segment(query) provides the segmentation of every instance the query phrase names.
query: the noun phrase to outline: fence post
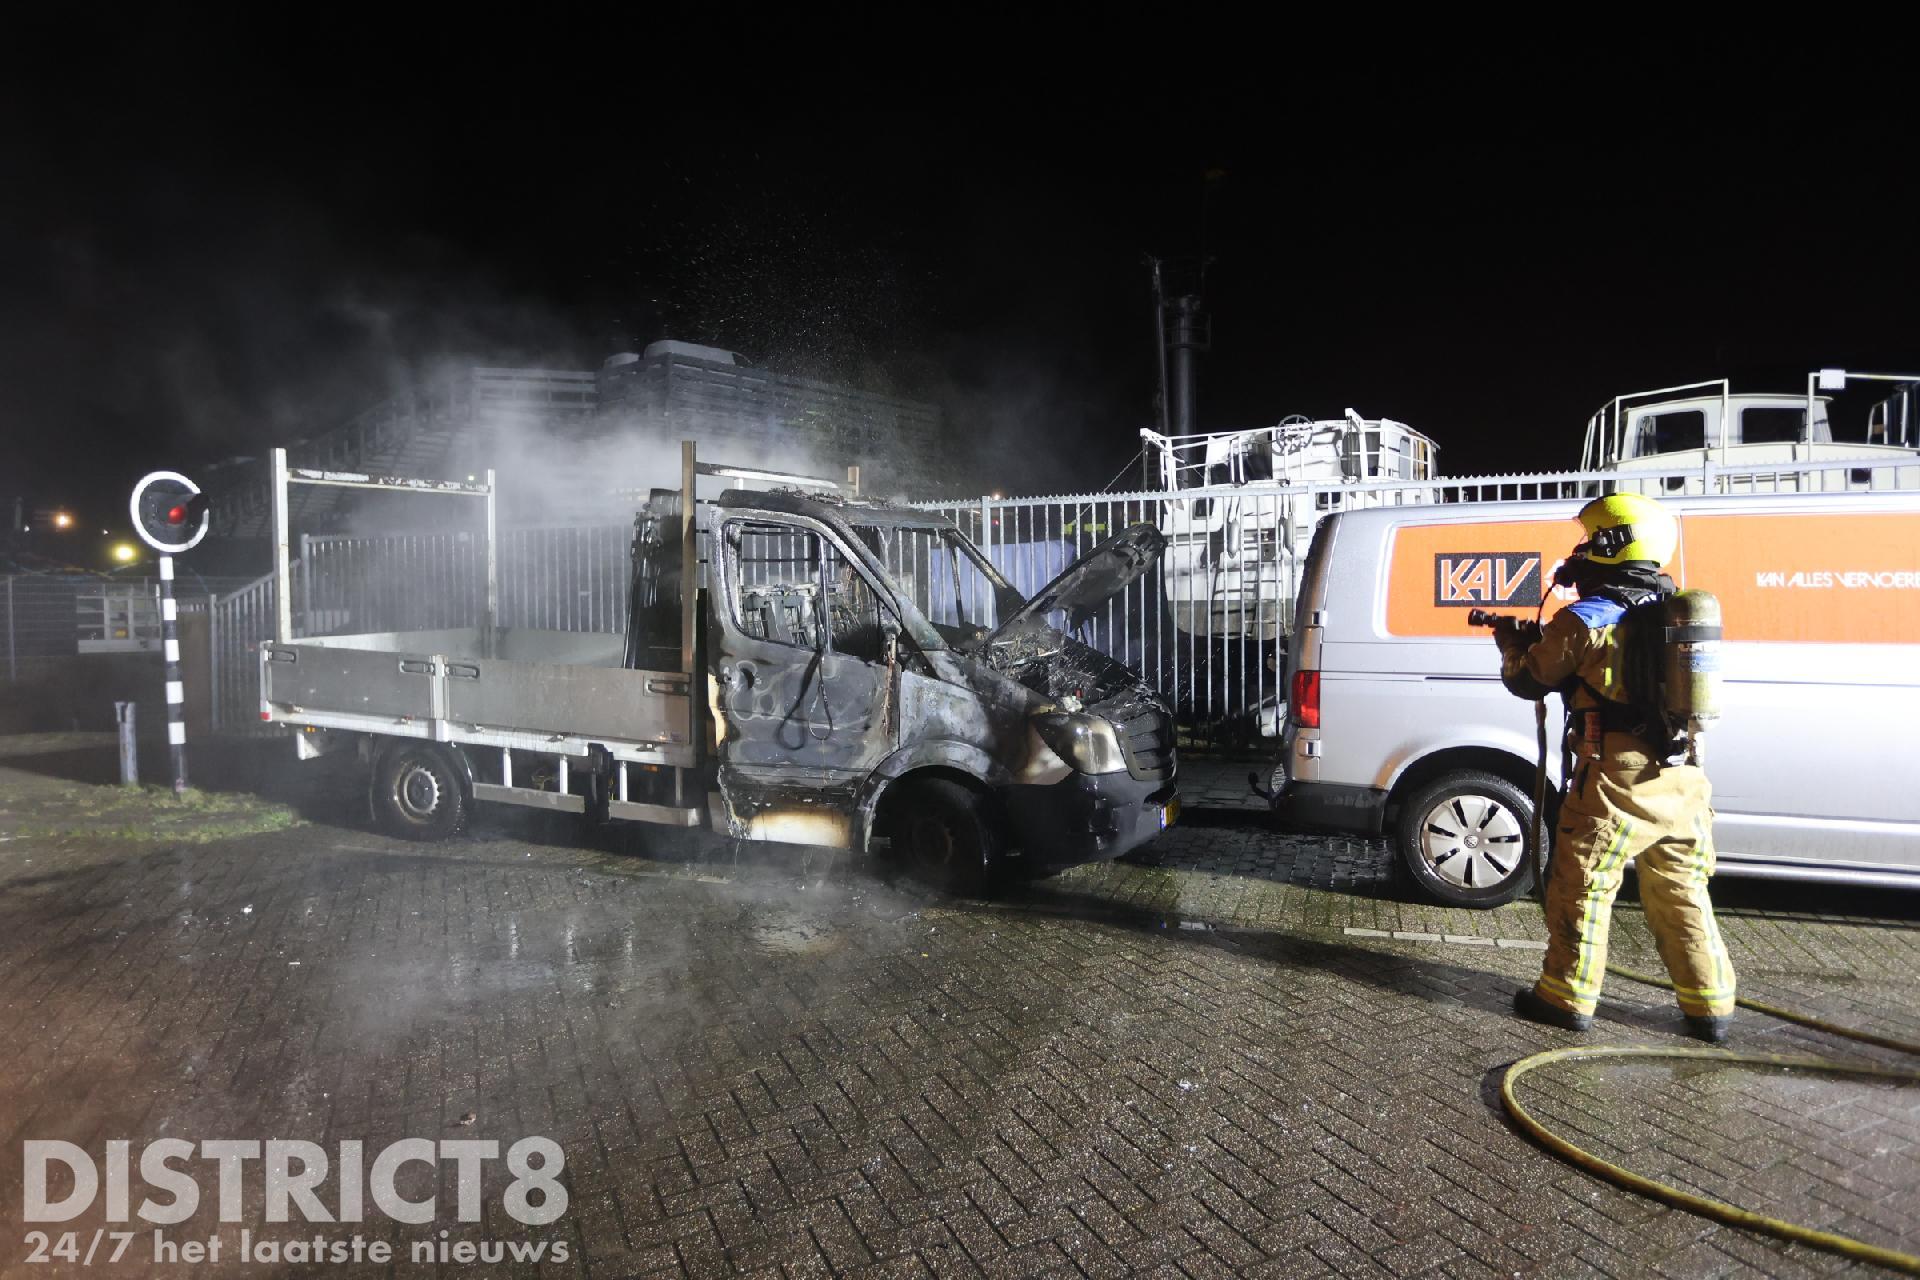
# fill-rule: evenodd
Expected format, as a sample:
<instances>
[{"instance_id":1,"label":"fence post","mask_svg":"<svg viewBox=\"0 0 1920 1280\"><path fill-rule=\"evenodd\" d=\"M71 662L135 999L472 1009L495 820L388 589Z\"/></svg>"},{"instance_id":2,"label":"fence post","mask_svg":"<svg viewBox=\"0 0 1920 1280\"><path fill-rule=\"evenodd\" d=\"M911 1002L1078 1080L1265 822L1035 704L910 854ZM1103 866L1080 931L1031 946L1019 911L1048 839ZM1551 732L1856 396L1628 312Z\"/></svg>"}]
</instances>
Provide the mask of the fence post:
<instances>
[{"instance_id":1,"label":"fence post","mask_svg":"<svg viewBox=\"0 0 1920 1280\"><path fill-rule=\"evenodd\" d=\"M7 580L8 642L9 676L10 681L17 682L17 672L15 634L14 575L8 575Z\"/></svg>"},{"instance_id":2,"label":"fence post","mask_svg":"<svg viewBox=\"0 0 1920 1280\"><path fill-rule=\"evenodd\" d=\"M221 647L223 640L221 622L220 597L217 592L210 592L207 605L208 622L209 683L212 692L209 707L209 730L218 731L223 725L222 709L224 698L222 679Z\"/></svg>"},{"instance_id":3,"label":"fence post","mask_svg":"<svg viewBox=\"0 0 1920 1280\"><path fill-rule=\"evenodd\" d=\"M299 561L301 568L301 604L302 622L301 633L310 636L315 634L312 606L313 563L311 545L311 534L303 531L301 535L301 553Z\"/></svg>"},{"instance_id":4,"label":"fence post","mask_svg":"<svg viewBox=\"0 0 1920 1280\"><path fill-rule=\"evenodd\" d=\"M292 639L289 558L289 470L286 449L276 447L271 454L274 554L273 603L275 622L273 639L278 643L291 645Z\"/></svg>"},{"instance_id":5,"label":"fence post","mask_svg":"<svg viewBox=\"0 0 1920 1280\"><path fill-rule=\"evenodd\" d=\"M496 471L490 467L485 473L486 491L484 502L485 548L485 608L483 653L491 658L499 623L498 562L497 553L497 486ZM684 577L683 590L690 600L696 588L693 574ZM691 645L683 645L683 669L691 672ZM693 489L689 482L685 502L691 507ZM686 525L683 532L691 539L695 531L692 526ZM697 563L697 546L695 546L696 567Z\"/></svg>"},{"instance_id":6,"label":"fence post","mask_svg":"<svg viewBox=\"0 0 1920 1280\"><path fill-rule=\"evenodd\" d=\"M135 728L137 703L130 701L118 701L114 703L119 742L120 780L122 785L138 785L137 750Z\"/></svg>"}]
</instances>

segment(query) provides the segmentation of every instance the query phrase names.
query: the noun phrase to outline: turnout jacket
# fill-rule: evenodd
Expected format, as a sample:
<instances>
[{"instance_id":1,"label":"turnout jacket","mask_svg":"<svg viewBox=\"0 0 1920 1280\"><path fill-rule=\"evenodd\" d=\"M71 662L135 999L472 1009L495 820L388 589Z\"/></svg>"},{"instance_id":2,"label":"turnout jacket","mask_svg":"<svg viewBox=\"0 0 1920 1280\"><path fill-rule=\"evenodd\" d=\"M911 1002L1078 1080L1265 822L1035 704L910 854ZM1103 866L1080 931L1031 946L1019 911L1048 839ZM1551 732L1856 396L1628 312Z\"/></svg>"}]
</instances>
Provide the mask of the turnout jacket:
<instances>
[{"instance_id":1,"label":"turnout jacket","mask_svg":"<svg viewBox=\"0 0 1920 1280\"><path fill-rule=\"evenodd\" d=\"M1501 681L1511 693L1535 701L1553 692L1564 693L1569 714L1567 733L1569 747L1584 755L1616 754L1623 751L1657 757L1662 752L1644 735L1625 728L1632 718L1627 695L1619 624L1627 609L1622 603L1603 596L1588 596L1577 601L1551 617L1531 644L1525 643L1525 632L1502 643Z\"/></svg>"}]
</instances>

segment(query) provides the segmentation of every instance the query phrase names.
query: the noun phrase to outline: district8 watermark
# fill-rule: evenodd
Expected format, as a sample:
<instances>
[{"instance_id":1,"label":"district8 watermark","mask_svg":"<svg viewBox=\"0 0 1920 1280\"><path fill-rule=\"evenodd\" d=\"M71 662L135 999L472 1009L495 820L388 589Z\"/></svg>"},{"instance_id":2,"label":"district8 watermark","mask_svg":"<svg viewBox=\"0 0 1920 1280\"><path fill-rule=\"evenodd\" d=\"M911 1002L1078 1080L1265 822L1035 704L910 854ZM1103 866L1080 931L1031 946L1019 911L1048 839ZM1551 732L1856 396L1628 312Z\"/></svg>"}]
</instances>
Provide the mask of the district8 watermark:
<instances>
[{"instance_id":1,"label":"district8 watermark","mask_svg":"<svg viewBox=\"0 0 1920 1280\"><path fill-rule=\"evenodd\" d=\"M68 1140L32 1139L23 1142L22 1218L26 1227L104 1218L104 1227L66 1231L27 1230L25 1262L188 1264L234 1262L266 1264L392 1262L399 1246L384 1237L323 1231L294 1237L285 1227L389 1222L418 1227L447 1222L539 1228L559 1222L569 1204L563 1149L549 1137L533 1136L514 1141L503 1154L499 1140L404 1138L370 1151L361 1140L345 1139L329 1147L299 1139L161 1139L143 1144L109 1139L96 1154ZM406 1262L567 1262L571 1251L565 1238L496 1240L457 1238L446 1228L401 1243ZM247 1224L236 1234L179 1235L165 1230L205 1214L202 1205L217 1209L218 1224ZM497 1188L497 1209L490 1214L487 1193L490 1182ZM489 1166L503 1160L507 1181L501 1179Z\"/></svg>"}]
</instances>

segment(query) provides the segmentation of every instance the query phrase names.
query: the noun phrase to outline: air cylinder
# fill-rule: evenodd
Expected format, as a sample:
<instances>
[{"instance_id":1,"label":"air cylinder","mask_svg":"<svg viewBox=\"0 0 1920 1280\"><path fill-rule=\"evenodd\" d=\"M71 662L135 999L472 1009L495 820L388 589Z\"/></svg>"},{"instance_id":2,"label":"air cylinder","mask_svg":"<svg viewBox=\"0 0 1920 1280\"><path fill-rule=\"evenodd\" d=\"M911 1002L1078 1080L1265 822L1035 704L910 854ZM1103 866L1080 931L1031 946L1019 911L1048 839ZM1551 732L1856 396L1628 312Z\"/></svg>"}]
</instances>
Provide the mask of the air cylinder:
<instances>
[{"instance_id":1,"label":"air cylinder","mask_svg":"<svg viewBox=\"0 0 1920 1280\"><path fill-rule=\"evenodd\" d=\"M1720 716L1722 618L1719 600L1706 590L1688 589L1669 596L1663 603L1663 694L1667 716L1672 724L1685 724L1690 734L1703 730Z\"/></svg>"}]
</instances>

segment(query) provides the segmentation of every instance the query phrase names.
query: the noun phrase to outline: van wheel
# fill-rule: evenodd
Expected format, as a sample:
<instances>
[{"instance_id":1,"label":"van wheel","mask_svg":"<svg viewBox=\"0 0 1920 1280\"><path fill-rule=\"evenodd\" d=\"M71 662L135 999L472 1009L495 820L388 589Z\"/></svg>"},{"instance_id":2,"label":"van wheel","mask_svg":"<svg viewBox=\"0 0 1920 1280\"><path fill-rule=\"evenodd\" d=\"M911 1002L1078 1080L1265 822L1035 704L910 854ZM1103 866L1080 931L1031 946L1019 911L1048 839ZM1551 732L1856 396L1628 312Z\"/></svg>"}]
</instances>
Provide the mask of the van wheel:
<instances>
[{"instance_id":1,"label":"van wheel","mask_svg":"<svg viewBox=\"0 0 1920 1280\"><path fill-rule=\"evenodd\" d=\"M451 836L461 829L467 817L467 804L456 768L444 750L431 744L409 744L386 751L376 762L371 781L372 808L378 825L388 834L404 839L431 841Z\"/></svg>"},{"instance_id":2,"label":"van wheel","mask_svg":"<svg viewBox=\"0 0 1920 1280\"><path fill-rule=\"evenodd\" d=\"M997 888L1001 877L1001 844L988 798L964 786L946 779L932 778L913 784L893 814L896 834L916 868L952 893L967 896L988 896Z\"/></svg>"},{"instance_id":3,"label":"van wheel","mask_svg":"<svg viewBox=\"0 0 1920 1280\"><path fill-rule=\"evenodd\" d=\"M1526 892L1534 880L1528 852L1532 838L1532 804L1523 791L1504 779L1483 771L1462 771L1443 775L1414 790L1401 804L1396 840L1402 863L1414 881L1429 895L1450 905L1486 908L1508 903Z\"/></svg>"}]
</instances>

